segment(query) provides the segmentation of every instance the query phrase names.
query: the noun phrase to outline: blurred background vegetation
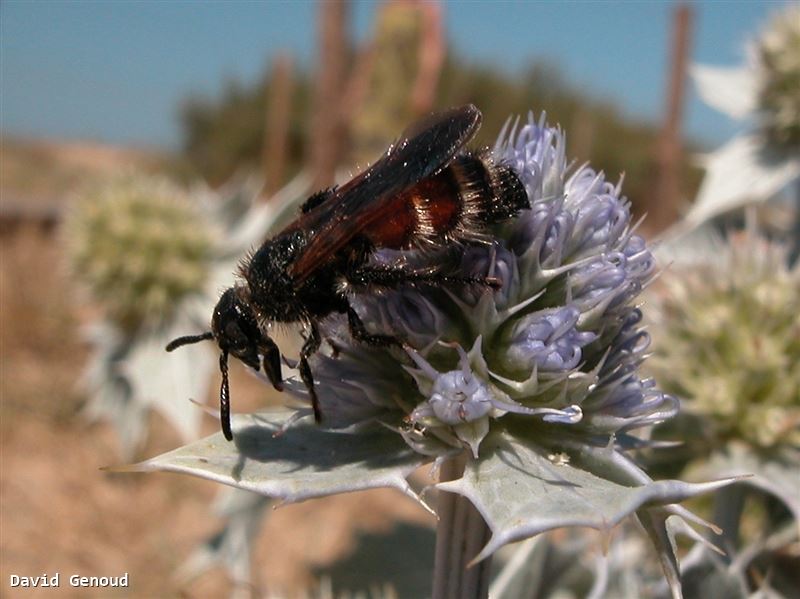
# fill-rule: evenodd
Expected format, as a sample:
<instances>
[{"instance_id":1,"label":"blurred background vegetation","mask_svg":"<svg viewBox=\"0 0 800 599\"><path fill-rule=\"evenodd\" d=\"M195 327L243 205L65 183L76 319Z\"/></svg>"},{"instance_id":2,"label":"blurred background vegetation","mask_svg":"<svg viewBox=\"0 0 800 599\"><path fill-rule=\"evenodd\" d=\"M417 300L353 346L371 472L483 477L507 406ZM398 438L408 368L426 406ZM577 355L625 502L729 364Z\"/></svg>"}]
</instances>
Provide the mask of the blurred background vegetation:
<instances>
[{"instance_id":1,"label":"blurred background vegetation","mask_svg":"<svg viewBox=\"0 0 800 599\"><path fill-rule=\"evenodd\" d=\"M652 123L636 121L621 113L612 103L602 101L583 91L578 83L565 81L556 65L545 62L532 63L522 77L512 77L489 65L468 63L448 51L436 90L433 109L473 102L483 111L484 123L476 139L477 145L491 145L509 115L526 115L531 109L544 110L550 123L559 123L568 133L568 154L578 162L588 161L614 179L624 173L626 194L639 214L645 213L655 192L657 162L655 149L659 135L659 128ZM269 129L265 128L265 115L270 109L272 78L268 75L253 85L231 80L219 98L189 97L182 107L183 153L193 172L205 177L210 184L219 185L243 169L260 170ZM308 126L311 121L312 78L307 72L295 75L292 105L288 115L288 132L286 150L286 178L299 172L307 162L314 137ZM376 158L382 150L413 118L413 112L408 108L395 118L379 120L381 130L377 137L362 120L353 126L356 136L379 140L368 145L369 153L362 147L352 148L342 164L364 164L365 160ZM693 197L699 184L702 172L690 163L688 156L700 147L690 142L680 164L681 175L686 184L684 194ZM408 84L399 77L394 81L389 77L389 84L377 86L387 103L402 104L403 89L408 90ZM364 108L374 107L377 100L370 100ZM400 89L386 92L393 85Z\"/></svg>"},{"instance_id":2,"label":"blurred background vegetation","mask_svg":"<svg viewBox=\"0 0 800 599\"><path fill-rule=\"evenodd\" d=\"M525 115L531 110L546 112L549 123L558 123L568 131L568 157L579 163L589 161L612 179L625 175L625 192L640 215L664 200L658 189L664 178L663 165L667 162L667 176L677 181L671 203L695 195L702 172L688 161L698 145L680 140L680 109L683 97L690 13L685 7L676 11L676 35L672 49L673 79L667 92L675 117L668 113L665 126L635 120L620 112L612 103L597 98L560 75L557 64L535 59L521 74L512 75L493 65L466 61L447 45L439 11L433 3L387 2L378 11L372 39L356 48L347 37L347 14L342 4L320 9L321 49L317 73L294 72L289 57L279 56L261 80L249 85L232 79L219 97L213 99L197 96L187 98L181 108L183 154L192 171L217 186L244 169L264 172L272 191L309 164L318 183L329 183L334 175L319 171L343 166L351 172L377 158L383 150L412 120L430 111L471 102L482 110L485 122L474 143L490 146L509 116ZM327 152L334 164L324 163L325 145L336 146ZM668 221L650 223L656 230L668 225ZM664 157L665 140L674 142Z\"/></svg>"}]
</instances>

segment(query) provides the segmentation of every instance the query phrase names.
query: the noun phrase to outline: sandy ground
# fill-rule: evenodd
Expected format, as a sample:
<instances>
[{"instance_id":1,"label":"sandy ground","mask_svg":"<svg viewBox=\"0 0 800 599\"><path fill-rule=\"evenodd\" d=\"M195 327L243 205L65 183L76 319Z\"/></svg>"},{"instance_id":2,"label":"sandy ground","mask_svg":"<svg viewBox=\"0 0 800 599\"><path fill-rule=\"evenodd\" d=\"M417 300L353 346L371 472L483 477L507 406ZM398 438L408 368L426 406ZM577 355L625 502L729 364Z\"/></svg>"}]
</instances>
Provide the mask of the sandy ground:
<instances>
[{"instance_id":1,"label":"sandy ground","mask_svg":"<svg viewBox=\"0 0 800 599\"><path fill-rule=\"evenodd\" d=\"M84 398L76 385L88 353L77 331L88 315L64 272L58 234L22 228L0 235L0 591L0 597L225 597L233 586L224 569L218 567L189 582L177 583L174 573L196 546L222 526L209 508L221 488L216 484L180 475L162 474L110 474L99 468L120 463L116 438L109 426L88 424L80 411ZM433 549L433 518L397 491L379 490L316 500L268 511L253 554L252 596L296 596L328 577L337 589L361 590L394 578L400 596L417 597L426 594ZM236 409L244 411L263 405L268 394L257 381L238 372L231 386L237 390ZM89 148L65 152L85 170L106 170L131 156ZM141 456L152 456L180 445L180 439L159 416L152 416L150 439ZM114 590L72 589L68 576L116 576L129 574L130 588ZM60 589L10 589L9 575L50 576L60 574ZM8 197L9 182L19 191L22 174L31 168L29 159L18 159L12 172L4 167L2 195ZM27 147L35 159L52 159L52 148ZM38 201L46 201L52 185L31 184ZM65 169L61 160L55 180L72 180L74 169ZM209 418L205 425L209 434L219 425Z\"/></svg>"}]
</instances>

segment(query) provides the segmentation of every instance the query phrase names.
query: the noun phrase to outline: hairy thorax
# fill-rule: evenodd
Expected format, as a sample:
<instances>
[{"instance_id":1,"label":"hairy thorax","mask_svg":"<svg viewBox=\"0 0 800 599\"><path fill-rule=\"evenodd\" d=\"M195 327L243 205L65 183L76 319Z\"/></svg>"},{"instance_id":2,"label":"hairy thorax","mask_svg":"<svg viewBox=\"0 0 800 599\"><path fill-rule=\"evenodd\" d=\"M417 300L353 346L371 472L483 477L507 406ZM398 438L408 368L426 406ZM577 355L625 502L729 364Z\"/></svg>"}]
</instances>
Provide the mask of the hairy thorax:
<instances>
[{"instance_id":1,"label":"hairy thorax","mask_svg":"<svg viewBox=\"0 0 800 599\"><path fill-rule=\"evenodd\" d=\"M282 322L306 321L315 317L322 317L336 311L341 311L341 302L337 291L340 274L335 257L312 273L305 281L298 283L288 274L289 267L307 243L307 235L302 231L290 231L282 234L262 246L251 259L246 270L243 274L248 286L251 302L257 312L259 319Z\"/></svg>"}]
</instances>

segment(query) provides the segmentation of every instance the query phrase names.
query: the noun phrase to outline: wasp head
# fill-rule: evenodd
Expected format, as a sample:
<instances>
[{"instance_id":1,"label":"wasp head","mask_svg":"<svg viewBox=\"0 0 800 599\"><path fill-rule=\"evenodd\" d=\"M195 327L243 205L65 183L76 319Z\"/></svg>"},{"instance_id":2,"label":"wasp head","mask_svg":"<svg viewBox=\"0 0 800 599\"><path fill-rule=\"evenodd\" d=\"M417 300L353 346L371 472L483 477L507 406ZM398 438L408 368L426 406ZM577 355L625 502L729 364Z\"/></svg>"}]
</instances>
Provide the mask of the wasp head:
<instances>
[{"instance_id":1,"label":"wasp head","mask_svg":"<svg viewBox=\"0 0 800 599\"><path fill-rule=\"evenodd\" d=\"M239 287L231 287L224 292L214 309L211 326L213 336L217 341L222 352L231 354L255 370L259 370L259 347L264 336L259 328L257 320L248 302L244 299Z\"/></svg>"},{"instance_id":2,"label":"wasp head","mask_svg":"<svg viewBox=\"0 0 800 599\"><path fill-rule=\"evenodd\" d=\"M279 350L273 340L261 330L257 318L248 301L244 287L231 287L223 293L214 310L212 318L211 331L197 335L176 338L165 347L168 352L181 346L215 338L221 351L219 362L222 376L220 391L220 416L223 433L227 440L232 440L232 433L230 425L230 398L228 374L228 354L232 355L257 372L263 363L265 373L277 390L282 390L282 381Z\"/></svg>"}]
</instances>

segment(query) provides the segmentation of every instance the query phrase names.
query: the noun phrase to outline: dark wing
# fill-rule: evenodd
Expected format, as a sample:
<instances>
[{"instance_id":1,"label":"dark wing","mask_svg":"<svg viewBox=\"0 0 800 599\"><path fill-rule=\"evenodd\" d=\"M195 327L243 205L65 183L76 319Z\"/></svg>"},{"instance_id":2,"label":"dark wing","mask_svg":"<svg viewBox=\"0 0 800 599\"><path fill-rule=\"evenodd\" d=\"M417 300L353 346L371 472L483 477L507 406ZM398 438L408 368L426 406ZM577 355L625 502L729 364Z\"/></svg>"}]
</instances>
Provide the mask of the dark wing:
<instances>
[{"instance_id":1,"label":"dark wing","mask_svg":"<svg viewBox=\"0 0 800 599\"><path fill-rule=\"evenodd\" d=\"M324 261L347 244L351 239L385 215L383 211L392 199L421 180L434 174L450 163L459 150L472 138L480 126L481 112L473 105L466 105L433 115L410 126L399 140L388 148L383 156L366 170L333 192L331 197L299 219L291 228L302 228L313 231L310 240L289 269L290 275L297 281L303 281Z\"/></svg>"}]
</instances>

